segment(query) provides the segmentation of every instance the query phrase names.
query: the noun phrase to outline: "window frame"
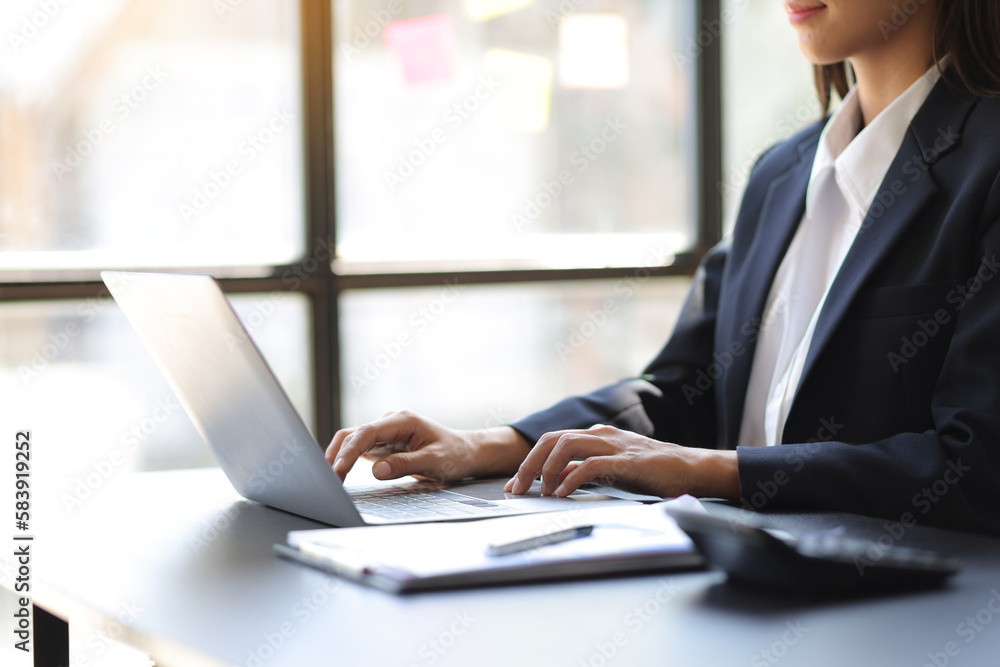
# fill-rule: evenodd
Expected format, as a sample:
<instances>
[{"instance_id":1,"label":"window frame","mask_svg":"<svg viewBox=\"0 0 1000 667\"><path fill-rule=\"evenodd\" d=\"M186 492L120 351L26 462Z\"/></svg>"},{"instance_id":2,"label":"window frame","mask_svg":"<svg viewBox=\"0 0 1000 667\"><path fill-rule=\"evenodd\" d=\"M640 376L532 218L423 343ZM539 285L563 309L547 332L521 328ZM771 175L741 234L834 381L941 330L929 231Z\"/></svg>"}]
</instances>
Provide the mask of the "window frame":
<instances>
[{"instance_id":1,"label":"window frame","mask_svg":"<svg viewBox=\"0 0 1000 667\"><path fill-rule=\"evenodd\" d=\"M721 37L710 26L721 26L721 0L685 0L688 42L699 49L692 68L694 94L690 116L695 124L686 151L695 175L695 192L692 199L695 219L695 245L690 251L677 254L671 264L654 268L634 266L603 268L581 268L442 271L364 274L337 274L331 261L316 261L310 250L316 239L329 239L329 257L335 256L337 221L334 115L335 103L332 0L300 0L301 63L303 108L304 209L305 213L303 256L290 265L183 268L184 273L207 273L216 277L227 294L293 292L305 295L310 305L313 369L314 433L321 444L329 441L341 424L341 346L339 322L339 296L347 290L384 289L441 285L446 279L466 285L507 284L618 279L644 269L654 276L691 276L702 256L722 238L722 102ZM13 271L0 273L0 302L110 298L97 270L70 269L43 271ZM162 267L162 271L182 271L174 267ZM291 274L300 280L287 280Z\"/></svg>"}]
</instances>

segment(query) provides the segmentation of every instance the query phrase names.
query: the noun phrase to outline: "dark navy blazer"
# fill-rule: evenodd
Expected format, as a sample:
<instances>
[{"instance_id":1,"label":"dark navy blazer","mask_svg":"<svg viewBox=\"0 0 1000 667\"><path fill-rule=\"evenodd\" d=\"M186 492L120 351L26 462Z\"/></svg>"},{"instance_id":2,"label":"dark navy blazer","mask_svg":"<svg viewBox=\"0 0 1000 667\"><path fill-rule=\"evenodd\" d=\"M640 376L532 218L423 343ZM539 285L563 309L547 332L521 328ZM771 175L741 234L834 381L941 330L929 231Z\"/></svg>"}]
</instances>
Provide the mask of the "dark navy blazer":
<instances>
[{"instance_id":1,"label":"dark navy blazer","mask_svg":"<svg viewBox=\"0 0 1000 667\"><path fill-rule=\"evenodd\" d=\"M916 522L1000 534L1000 100L977 100L958 94L942 79L916 115L832 287L821 314L779 446L737 448L744 506L822 508L886 517L889 533ZM546 432L604 423L684 446L736 449L750 371L763 310L775 275L804 213L806 190L823 123L817 123L765 153L752 171L732 236L710 251L701 263L671 338L643 375L563 402L511 425L533 442Z\"/></svg>"}]
</instances>

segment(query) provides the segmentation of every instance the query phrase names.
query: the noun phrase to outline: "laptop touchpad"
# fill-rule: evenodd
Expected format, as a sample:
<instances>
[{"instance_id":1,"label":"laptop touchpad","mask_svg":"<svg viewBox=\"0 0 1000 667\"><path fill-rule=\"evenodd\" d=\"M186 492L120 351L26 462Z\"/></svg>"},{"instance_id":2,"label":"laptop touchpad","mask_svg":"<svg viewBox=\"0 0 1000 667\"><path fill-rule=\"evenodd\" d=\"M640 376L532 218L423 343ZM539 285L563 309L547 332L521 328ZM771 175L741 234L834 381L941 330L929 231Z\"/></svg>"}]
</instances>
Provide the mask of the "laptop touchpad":
<instances>
[{"instance_id":1,"label":"laptop touchpad","mask_svg":"<svg viewBox=\"0 0 1000 667\"><path fill-rule=\"evenodd\" d=\"M522 496L517 496L504 492L503 488L508 478L502 479L478 480L453 484L443 487L448 490L484 500L507 500L525 497L539 497L541 484L539 480L534 481L528 492ZM590 492L580 489L569 497L574 498L580 496L595 496Z\"/></svg>"}]
</instances>

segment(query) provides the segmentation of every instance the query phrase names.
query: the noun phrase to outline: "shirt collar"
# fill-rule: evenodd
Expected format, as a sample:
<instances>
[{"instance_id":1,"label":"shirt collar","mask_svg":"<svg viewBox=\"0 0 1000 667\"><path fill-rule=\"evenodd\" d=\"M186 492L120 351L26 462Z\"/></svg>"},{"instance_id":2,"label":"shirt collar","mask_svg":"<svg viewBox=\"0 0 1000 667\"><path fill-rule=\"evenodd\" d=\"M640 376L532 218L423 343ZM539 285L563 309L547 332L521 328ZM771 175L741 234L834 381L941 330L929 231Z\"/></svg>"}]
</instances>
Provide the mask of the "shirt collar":
<instances>
[{"instance_id":1,"label":"shirt collar","mask_svg":"<svg viewBox=\"0 0 1000 667\"><path fill-rule=\"evenodd\" d=\"M861 130L862 116L856 87L852 88L823 130L814 162L807 197L807 207L811 212L817 195L814 185L825 170L835 168L838 185L852 210L863 218L878 193L879 188L899 150L909 126L941 76L935 64L866 126Z\"/></svg>"}]
</instances>

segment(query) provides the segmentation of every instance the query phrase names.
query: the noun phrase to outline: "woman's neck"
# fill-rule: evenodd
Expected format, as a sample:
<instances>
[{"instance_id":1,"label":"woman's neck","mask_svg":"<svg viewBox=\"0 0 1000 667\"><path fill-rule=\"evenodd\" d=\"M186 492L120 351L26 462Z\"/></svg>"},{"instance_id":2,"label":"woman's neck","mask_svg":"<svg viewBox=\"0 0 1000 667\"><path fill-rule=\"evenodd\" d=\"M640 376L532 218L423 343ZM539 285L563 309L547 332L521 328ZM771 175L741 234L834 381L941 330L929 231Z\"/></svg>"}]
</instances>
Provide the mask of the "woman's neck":
<instances>
[{"instance_id":1,"label":"woman's neck","mask_svg":"<svg viewBox=\"0 0 1000 667\"><path fill-rule=\"evenodd\" d=\"M863 117L863 122L866 126L925 73L933 63L933 15L924 12L923 18L919 15L912 17L910 21L922 21L923 25L911 25L896 33L891 33L883 45L864 53L857 54L850 59L857 81L858 95Z\"/></svg>"}]
</instances>

